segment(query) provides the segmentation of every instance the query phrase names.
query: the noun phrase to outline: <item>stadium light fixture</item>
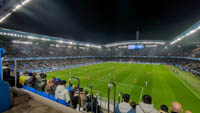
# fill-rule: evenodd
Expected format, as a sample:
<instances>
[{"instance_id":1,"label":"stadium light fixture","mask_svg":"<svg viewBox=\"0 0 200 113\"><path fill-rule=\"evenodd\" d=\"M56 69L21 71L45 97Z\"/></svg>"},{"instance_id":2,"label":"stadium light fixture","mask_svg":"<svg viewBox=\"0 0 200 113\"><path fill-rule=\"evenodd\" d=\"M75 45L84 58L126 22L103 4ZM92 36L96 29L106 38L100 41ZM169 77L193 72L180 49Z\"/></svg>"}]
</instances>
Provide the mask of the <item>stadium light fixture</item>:
<instances>
[{"instance_id":1,"label":"stadium light fixture","mask_svg":"<svg viewBox=\"0 0 200 113\"><path fill-rule=\"evenodd\" d=\"M60 39L56 38L56 40L48 39L50 38L45 38L41 36L42 37L35 35L28 34L22 33L24 34L20 33L13 33L9 31L4 31L6 32L0 31L0 35L8 36L10 37L21 38L35 40L49 41L53 41L58 43L65 44L75 45L75 44L77 45L96 48L101 48L101 46L99 45L87 43L82 44L84 43L78 43L74 41L64 40L66 39Z\"/></svg>"},{"instance_id":2,"label":"stadium light fixture","mask_svg":"<svg viewBox=\"0 0 200 113\"><path fill-rule=\"evenodd\" d=\"M26 0L22 2L21 2L14 7L14 9L11 9L13 10L0 19L0 23L1 23L12 14L12 13L16 11L23 6L30 2L32 0Z\"/></svg>"},{"instance_id":3,"label":"stadium light fixture","mask_svg":"<svg viewBox=\"0 0 200 113\"><path fill-rule=\"evenodd\" d=\"M7 17L11 15L11 13L6 14L4 17L3 16L0 20L0 23L4 21Z\"/></svg>"}]
</instances>

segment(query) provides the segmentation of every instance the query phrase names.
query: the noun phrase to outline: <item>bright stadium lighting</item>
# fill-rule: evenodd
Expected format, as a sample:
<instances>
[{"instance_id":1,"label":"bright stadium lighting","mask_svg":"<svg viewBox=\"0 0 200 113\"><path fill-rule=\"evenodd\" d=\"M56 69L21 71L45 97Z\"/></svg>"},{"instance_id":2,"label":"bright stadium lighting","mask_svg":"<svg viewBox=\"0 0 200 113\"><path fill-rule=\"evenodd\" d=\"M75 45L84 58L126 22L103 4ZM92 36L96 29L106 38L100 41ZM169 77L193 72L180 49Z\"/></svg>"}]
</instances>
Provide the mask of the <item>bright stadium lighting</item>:
<instances>
[{"instance_id":1,"label":"bright stadium lighting","mask_svg":"<svg viewBox=\"0 0 200 113\"><path fill-rule=\"evenodd\" d=\"M32 0L26 0L16 5L14 9L12 9L12 12L10 12L0 19L0 23L1 23L14 12L16 11L23 6L30 2Z\"/></svg>"},{"instance_id":2,"label":"bright stadium lighting","mask_svg":"<svg viewBox=\"0 0 200 113\"><path fill-rule=\"evenodd\" d=\"M14 40L11 42L18 44L28 44L28 45L32 44L32 42L24 41Z\"/></svg>"},{"instance_id":3,"label":"bright stadium lighting","mask_svg":"<svg viewBox=\"0 0 200 113\"><path fill-rule=\"evenodd\" d=\"M186 35L181 36L181 39L179 38L175 40L170 43L171 45L183 39L184 38L189 36L192 35L200 30L200 26L196 27L195 29L193 29L185 34Z\"/></svg>"},{"instance_id":4,"label":"bright stadium lighting","mask_svg":"<svg viewBox=\"0 0 200 113\"><path fill-rule=\"evenodd\" d=\"M124 45L137 44L151 44L162 45L166 44L166 42L154 41L133 41L135 42L132 41L128 42L121 42L104 45L107 47L117 46Z\"/></svg>"},{"instance_id":5,"label":"bright stadium lighting","mask_svg":"<svg viewBox=\"0 0 200 113\"><path fill-rule=\"evenodd\" d=\"M86 47L90 47L90 45L88 44L85 45ZM93 46L92 45L92 47L93 47Z\"/></svg>"},{"instance_id":6,"label":"bright stadium lighting","mask_svg":"<svg viewBox=\"0 0 200 113\"><path fill-rule=\"evenodd\" d=\"M0 20L0 23L4 21L7 17L11 15L11 13L6 14L4 17L3 16Z\"/></svg>"}]
</instances>

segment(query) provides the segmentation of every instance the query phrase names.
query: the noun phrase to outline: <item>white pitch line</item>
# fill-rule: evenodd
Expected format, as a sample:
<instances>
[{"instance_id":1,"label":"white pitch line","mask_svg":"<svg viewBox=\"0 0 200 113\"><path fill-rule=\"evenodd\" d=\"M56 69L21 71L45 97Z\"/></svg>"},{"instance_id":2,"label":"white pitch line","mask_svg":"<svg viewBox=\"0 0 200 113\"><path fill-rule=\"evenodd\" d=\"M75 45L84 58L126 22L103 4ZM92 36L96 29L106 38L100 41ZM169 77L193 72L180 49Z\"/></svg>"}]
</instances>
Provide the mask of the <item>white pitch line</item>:
<instances>
[{"instance_id":1,"label":"white pitch line","mask_svg":"<svg viewBox=\"0 0 200 113\"><path fill-rule=\"evenodd\" d=\"M140 103L142 98L144 87L142 87L142 89L139 100L138 105Z\"/></svg>"},{"instance_id":2,"label":"white pitch line","mask_svg":"<svg viewBox=\"0 0 200 113\"><path fill-rule=\"evenodd\" d=\"M185 87L189 90L200 100L200 99L199 95L194 92L185 82L178 77L177 78L178 75L173 74Z\"/></svg>"}]
</instances>

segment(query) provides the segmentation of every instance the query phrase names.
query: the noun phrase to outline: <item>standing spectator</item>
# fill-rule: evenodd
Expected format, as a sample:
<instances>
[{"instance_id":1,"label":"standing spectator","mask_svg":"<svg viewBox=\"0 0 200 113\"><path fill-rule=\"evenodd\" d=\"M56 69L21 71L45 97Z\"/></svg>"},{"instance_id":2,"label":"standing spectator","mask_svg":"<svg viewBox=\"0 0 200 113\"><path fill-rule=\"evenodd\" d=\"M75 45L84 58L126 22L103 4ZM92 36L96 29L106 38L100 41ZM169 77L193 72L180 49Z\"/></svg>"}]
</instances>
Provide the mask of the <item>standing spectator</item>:
<instances>
[{"instance_id":1,"label":"standing spectator","mask_svg":"<svg viewBox=\"0 0 200 113\"><path fill-rule=\"evenodd\" d=\"M178 102L172 102L171 105L171 110L170 108L171 112L172 113L182 113L183 112L181 104Z\"/></svg>"},{"instance_id":2,"label":"standing spectator","mask_svg":"<svg viewBox=\"0 0 200 113\"><path fill-rule=\"evenodd\" d=\"M45 87L45 92L49 94L50 93L50 89L55 83L56 79L57 78L53 77L51 79L47 81L47 85Z\"/></svg>"},{"instance_id":3,"label":"standing spectator","mask_svg":"<svg viewBox=\"0 0 200 113\"><path fill-rule=\"evenodd\" d=\"M136 107L136 113L158 113L158 112L154 107L152 103L152 99L151 96L147 95L144 95L143 98L143 102L142 102L138 105Z\"/></svg>"},{"instance_id":4,"label":"standing spectator","mask_svg":"<svg viewBox=\"0 0 200 113\"><path fill-rule=\"evenodd\" d=\"M131 106L129 103L130 97L128 94L124 94L123 97L123 102L117 105L116 108L116 113L135 113L135 111Z\"/></svg>"},{"instance_id":5,"label":"standing spectator","mask_svg":"<svg viewBox=\"0 0 200 113\"><path fill-rule=\"evenodd\" d=\"M60 82L60 83L56 89L55 94L55 98L58 99L65 100L66 102L67 103L68 103L70 99L68 91L66 89L66 81L64 80Z\"/></svg>"},{"instance_id":6,"label":"standing spectator","mask_svg":"<svg viewBox=\"0 0 200 113\"><path fill-rule=\"evenodd\" d=\"M159 113L168 113L168 107L165 105L161 105L160 109L161 108L159 111Z\"/></svg>"},{"instance_id":7,"label":"standing spectator","mask_svg":"<svg viewBox=\"0 0 200 113\"><path fill-rule=\"evenodd\" d=\"M46 87L46 81L47 83L46 78L46 74L45 73L41 73L39 78L36 79L35 85L35 89L40 91L44 91L45 85Z\"/></svg>"}]
</instances>

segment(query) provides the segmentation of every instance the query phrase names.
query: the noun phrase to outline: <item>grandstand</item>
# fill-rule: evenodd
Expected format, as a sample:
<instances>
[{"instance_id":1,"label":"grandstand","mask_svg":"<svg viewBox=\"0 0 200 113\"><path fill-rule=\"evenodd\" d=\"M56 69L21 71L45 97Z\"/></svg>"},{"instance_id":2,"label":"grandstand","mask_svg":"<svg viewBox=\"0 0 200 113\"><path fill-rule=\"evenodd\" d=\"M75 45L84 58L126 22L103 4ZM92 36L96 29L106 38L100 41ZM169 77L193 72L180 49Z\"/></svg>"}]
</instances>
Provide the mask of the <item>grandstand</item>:
<instances>
[{"instance_id":1,"label":"grandstand","mask_svg":"<svg viewBox=\"0 0 200 113\"><path fill-rule=\"evenodd\" d=\"M172 40L131 40L100 44L79 41L58 37L49 36L20 31L12 29L0 28L0 37L1 65L0 90L5 91L1 94L0 105L0 112L11 113L16 113L24 111L47 113L47 111L54 113L65 112L69 113L90 112L98 113L111 112L116 113L121 102L129 104L126 100L127 97L129 102L134 102L138 105L130 109L135 109L136 113L140 113L138 106L142 104L152 105L156 112L160 109L160 106L164 104L170 108L172 102L177 101L181 103L183 111L189 110L195 113L199 113L200 99L200 42L199 38L200 34L200 21L195 24L179 35ZM19 1L15 0L5 0L5 2L0 2L0 23L18 9L32 0ZM150 100L150 103L145 103L145 96ZM37 105L44 107L37 111ZM130 95L130 101L128 96L126 94Z\"/></svg>"}]
</instances>

